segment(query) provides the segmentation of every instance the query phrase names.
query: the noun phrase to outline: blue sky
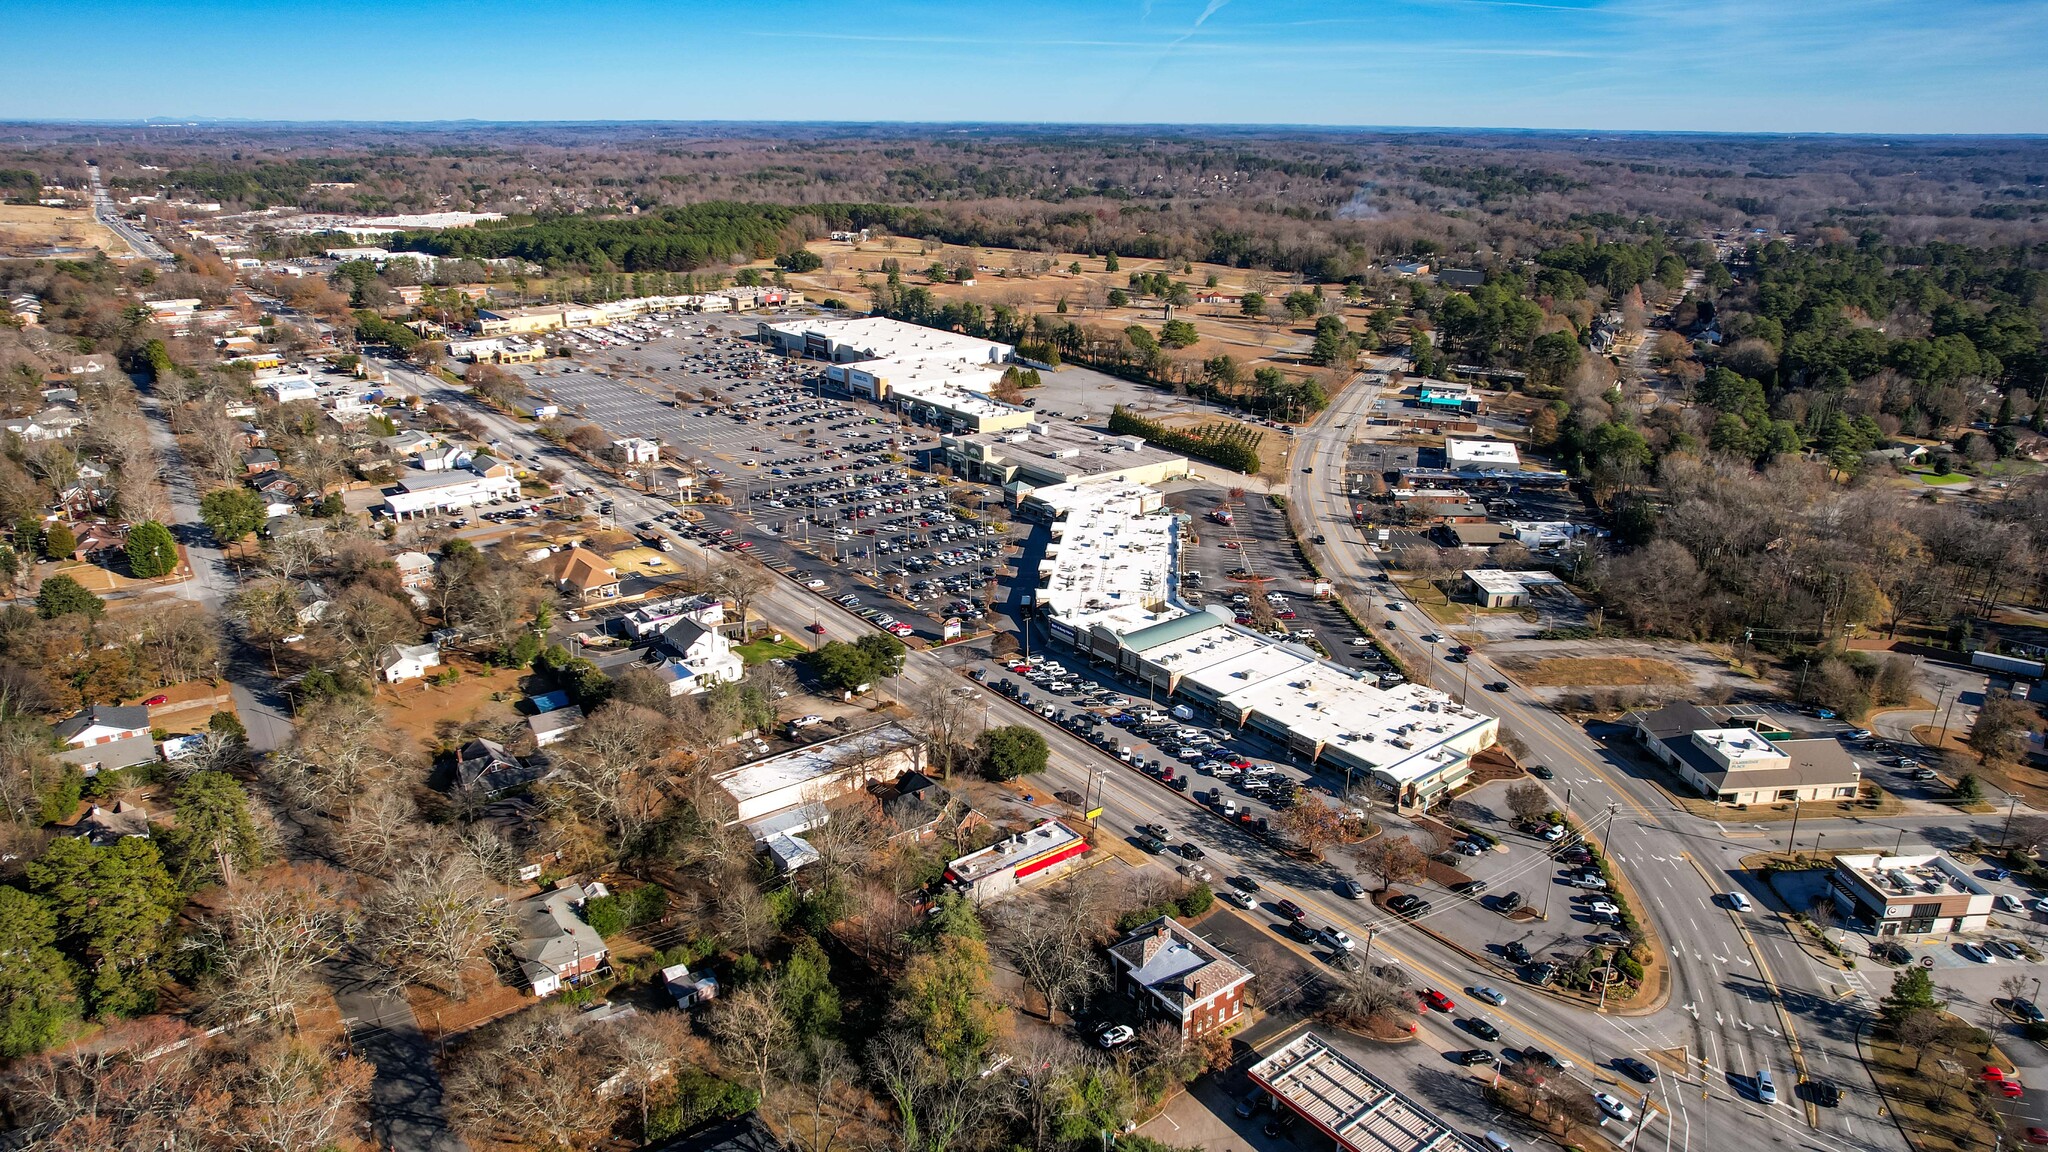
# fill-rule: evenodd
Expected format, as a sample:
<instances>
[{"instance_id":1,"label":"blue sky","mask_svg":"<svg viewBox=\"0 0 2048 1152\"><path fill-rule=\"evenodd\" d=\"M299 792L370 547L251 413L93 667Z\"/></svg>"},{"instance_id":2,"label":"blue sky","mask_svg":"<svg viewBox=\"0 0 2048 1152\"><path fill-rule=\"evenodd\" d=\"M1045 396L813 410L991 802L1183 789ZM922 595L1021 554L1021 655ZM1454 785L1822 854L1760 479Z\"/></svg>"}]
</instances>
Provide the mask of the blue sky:
<instances>
[{"instance_id":1,"label":"blue sky","mask_svg":"<svg viewBox=\"0 0 2048 1152\"><path fill-rule=\"evenodd\" d=\"M2035 0L963 0L726 0L560 0L295 2L275 0L8 0L0 46L0 118L240 117L265 119L494 120L678 119L1261 123L1736 131L2048 133L2048 3Z\"/></svg>"}]
</instances>

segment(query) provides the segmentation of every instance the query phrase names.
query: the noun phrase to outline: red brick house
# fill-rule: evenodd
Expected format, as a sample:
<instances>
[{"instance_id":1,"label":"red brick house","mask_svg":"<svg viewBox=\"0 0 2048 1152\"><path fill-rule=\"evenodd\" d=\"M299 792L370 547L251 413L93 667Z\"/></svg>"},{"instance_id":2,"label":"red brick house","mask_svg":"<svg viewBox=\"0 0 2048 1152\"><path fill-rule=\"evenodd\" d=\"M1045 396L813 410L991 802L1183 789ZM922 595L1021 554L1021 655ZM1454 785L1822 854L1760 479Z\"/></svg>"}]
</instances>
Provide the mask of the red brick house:
<instances>
[{"instance_id":1,"label":"red brick house","mask_svg":"<svg viewBox=\"0 0 2048 1152\"><path fill-rule=\"evenodd\" d=\"M1108 950L1118 969L1118 988L1149 1014L1178 1024L1184 1037L1194 1039L1235 1022L1242 1014L1244 997L1254 973L1224 955L1172 917L1161 917L1136 929Z\"/></svg>"}]
</instances>

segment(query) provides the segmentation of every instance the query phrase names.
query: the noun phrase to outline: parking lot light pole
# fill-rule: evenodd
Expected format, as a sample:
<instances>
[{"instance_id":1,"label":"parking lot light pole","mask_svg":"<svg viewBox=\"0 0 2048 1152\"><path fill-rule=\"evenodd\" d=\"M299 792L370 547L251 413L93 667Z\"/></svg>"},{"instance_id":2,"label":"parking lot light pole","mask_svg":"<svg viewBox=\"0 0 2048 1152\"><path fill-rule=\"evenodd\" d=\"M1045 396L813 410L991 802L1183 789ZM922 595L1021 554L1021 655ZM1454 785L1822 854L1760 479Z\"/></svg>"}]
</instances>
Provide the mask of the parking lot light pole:
<instances>
[{"instance_id":1,"label":"parking lot light pole","mask_svg":"<svg viewBox=\"0 0 2048 1152\"><path fill-rule=\"evenodd\" d=\"M2007 816L2002 827L1997 849L2001 851L2005 848L2010 827L2016 812L2017 803L2020 798L2018 791L2010 793L2010 801Z\"/></svg>"}]
</instances>

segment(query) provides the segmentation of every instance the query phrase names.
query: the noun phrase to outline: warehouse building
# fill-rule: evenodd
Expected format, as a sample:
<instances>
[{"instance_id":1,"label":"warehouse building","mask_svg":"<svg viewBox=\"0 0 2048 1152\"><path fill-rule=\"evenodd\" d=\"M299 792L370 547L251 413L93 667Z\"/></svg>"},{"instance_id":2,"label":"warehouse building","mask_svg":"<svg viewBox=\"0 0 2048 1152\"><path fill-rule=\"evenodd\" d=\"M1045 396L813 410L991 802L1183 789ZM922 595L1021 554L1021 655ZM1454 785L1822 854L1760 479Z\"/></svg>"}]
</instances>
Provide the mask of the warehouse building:
<instances>
[{"instance_id":1,"label":"warehouse building","mask_svg":"<svg viewBox=\"0 0 2048 1152\"><path fill-rule=\"evenodd\" d=\"M794 834L823 823L827 818L826 803L864 788L873 781L894 781L907 772L925 770L927 748L923 740L901 724L890 722L718 773L713 779L733 800L734 814L729 822L746 824L759 840L773 833Z\"/></svg>"}]
</instances>

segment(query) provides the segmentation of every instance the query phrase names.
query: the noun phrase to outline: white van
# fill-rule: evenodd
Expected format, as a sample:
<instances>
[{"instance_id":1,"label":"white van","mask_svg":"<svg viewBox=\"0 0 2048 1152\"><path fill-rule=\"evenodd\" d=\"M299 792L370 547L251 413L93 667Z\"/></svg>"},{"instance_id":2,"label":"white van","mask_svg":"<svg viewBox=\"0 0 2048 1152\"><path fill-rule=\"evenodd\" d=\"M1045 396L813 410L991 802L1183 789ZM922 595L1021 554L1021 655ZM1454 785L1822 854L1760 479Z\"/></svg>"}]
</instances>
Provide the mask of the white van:
<instances>
[{"instance_id":1,"label":"white van","mask_svg":"<svg viewBox=\"0 0 2048 1152\"><path fill-rule=\"evenodd\" d=\"M1175 719L1183 721L1192 721L1194 717L1193 709L1185 705L1176 705L1171 710L1171 714Z\"/></svg>"}]
</instances>

